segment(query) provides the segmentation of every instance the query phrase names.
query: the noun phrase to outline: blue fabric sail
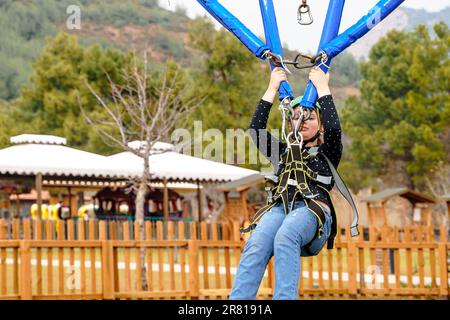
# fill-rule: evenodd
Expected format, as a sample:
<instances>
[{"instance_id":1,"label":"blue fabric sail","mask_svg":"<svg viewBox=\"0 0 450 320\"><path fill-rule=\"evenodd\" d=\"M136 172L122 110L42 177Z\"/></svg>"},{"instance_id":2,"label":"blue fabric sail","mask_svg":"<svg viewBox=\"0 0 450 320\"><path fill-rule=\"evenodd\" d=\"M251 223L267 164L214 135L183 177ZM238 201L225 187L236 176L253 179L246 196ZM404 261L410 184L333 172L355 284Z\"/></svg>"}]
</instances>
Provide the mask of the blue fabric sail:
<instances>
[{"instance_id":1,"label":"blue fabric sail","mask_svg":"<svg viewBox=\"0 0 450 320\"><path fill-rule=\"evenodd\" d=\"M262 40L261 40L255 35L237 18L226 9L216 0L197 0L212 16L234 35L258 58L263 59L264 57L264 52L269 49Z\"/></svg>"},{"instance_id":2,"label":"blue fabric sail","mask_svg":"<svg viewBox=\"0 0 450 320\"><path fill-rule=\"evenodd\" d=\"M274 8L272 0L260 0L259 2L264 26L266 43L272 53L274 53L283 57L283 51L281 41L279 35L278 26ZM294 98L292 89L288 82L284 81L280 84L279 93L279 100L282 101L287 97L292 100ZM274 67L272 64L271 66L272 70Z\"/></svg>"}]
</instances>

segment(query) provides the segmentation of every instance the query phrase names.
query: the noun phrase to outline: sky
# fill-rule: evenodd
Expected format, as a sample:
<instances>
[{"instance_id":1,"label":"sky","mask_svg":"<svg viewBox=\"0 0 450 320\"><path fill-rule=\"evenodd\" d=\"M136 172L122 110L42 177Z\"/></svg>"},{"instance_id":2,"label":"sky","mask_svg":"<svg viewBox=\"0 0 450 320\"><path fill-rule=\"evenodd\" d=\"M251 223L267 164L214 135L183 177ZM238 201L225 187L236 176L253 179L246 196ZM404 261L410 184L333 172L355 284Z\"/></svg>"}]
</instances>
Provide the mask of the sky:
<instances>
[{"instance_id":1,"label":"sky","mask_svg":"<svg viewBox=\"0 0 450 320\"><path fill-rule=\"evenodd\" d=\"M306 52L316 51L320 40L320 37L328 6L329 0L309 0L309 4L311 8L314 19L314 23L309 26L300 26L297 22L297 10L300 0L273 0L278 22L280 35L282 43L287 43L290 49ZM261 37L264 33L263 29L258 0L220 0L220 3L239 19L257 35ZM341 25L341 31L345 30L370 10L379 0L347 0L344 9ZM173 10L178 6L184 7L190 17L208 15L196 0L160 0L161 6ZM425 9L432 12L439 11L450 6L450 0L431 0L427 1L419 0L407 0L400 6L418 9Z\"/></svg>"}]
</instances>

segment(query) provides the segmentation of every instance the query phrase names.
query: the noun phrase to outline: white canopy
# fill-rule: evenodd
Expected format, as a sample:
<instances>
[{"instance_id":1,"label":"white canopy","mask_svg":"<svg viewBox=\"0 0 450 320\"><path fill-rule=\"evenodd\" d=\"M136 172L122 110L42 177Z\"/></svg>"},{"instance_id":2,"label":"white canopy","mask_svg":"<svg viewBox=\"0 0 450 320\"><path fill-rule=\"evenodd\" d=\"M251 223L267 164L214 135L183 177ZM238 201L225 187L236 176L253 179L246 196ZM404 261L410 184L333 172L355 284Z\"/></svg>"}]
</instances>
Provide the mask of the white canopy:
<instances>
[{"instance_id":1,"label":"white canopy","mask_svg":"<svg viewBox=\"0 0 450 320\"><path fill-rule=\"evenodd\" d=\"M39 173L48 176L64 176L106 178L118 179L141 176L143 168L143 160L139 157L130 152L124 152L108 157L63 146L65 142L60 137L32 135L23 135L11 138L13 143L23 143L0 150L0 174L35 175ZM172 181L183 182L227 182L243 178L259 172L247 169L177 153L173 145L165 143L158 143L154 145L155 153L150 156L150 167L152 178L161 179L165 178ZM140 145L133 141L134 146Z\"/></svg>"},{"instance_id":2,"label":"white canopy","mask_svg":"<svg viewBox=\"0 0 450 320\"><path fill-rule=\"evenodd\" d=\"M35 175L39 173L46 175L93 177L116 178L124 177L116 168L110 166L107 157L59 145L44 145L24 144L10 147L0 150L0 174Z\"/></svg>"},{"instance_id":3,"label":"white canopy","mask_svg":"<svg viewBox=\"0 0 450 320\"><path fill-rule=\"evenodd\" d=\"M204 159L194 157L171 151L167 151L159 154L154 154L149 157L149 164L151 173L153 178L160 179L166 178L175 181L187 181L194 182L197 180L205 182L222 182L235 180L259 173L258 171L251 170ZM133 174L137 168L143 168L143 160L137 156L130 152L124 152L108 157L117 164L122 164L122 168L129 174Z\"/></svg>"},{"instance_id":4,"label":"white canopy","mask_svg":"<svg viewBox=\"0 0 450 320\"><path fill-rule=\"evenodd\" d=\"M41 135L27 134L23 134L21 135L15 136L10 138L10 142L13 144L27 144L31 143L36 144L47 144L62 145L66 145L67 141L65 138L63 138L51 135Z\"/></svg>"}]
</instances>

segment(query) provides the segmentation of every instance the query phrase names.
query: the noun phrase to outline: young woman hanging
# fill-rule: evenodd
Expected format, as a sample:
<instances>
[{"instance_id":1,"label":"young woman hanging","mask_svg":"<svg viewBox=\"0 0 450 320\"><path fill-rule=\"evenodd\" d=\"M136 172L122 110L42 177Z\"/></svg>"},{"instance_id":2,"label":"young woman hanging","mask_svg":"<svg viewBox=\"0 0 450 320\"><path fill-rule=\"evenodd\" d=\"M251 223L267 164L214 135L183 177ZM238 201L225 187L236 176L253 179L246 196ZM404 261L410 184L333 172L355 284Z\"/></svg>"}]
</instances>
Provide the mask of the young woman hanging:
<instances>
[{"instance_id":1,"label":"young woman hanging","mask_svg":"<svg viewBox=\"0 0 450 320\"><path fill-rule=\"evenodd\" d=\"M259 149L272 163L277 170L276 175L270 178L273 184L267 206L258 211L251 225L243 232L252 232L244 247L230 295L230 299L255 299L268 262L274 255L275 280L274 299L292 300L297 299L300 273L300 257L317 255L328 240L328 248L333 248L333 239L336 232L336 218L329 193L335 182L331 166L337 167L342 156L341 129L339 119L328 84L329 74L325 74L320 68L314 67L308 76L318 91L318 99L314 109L300 107L301 97L295 99L290 103L293 113L290 128L297 140L292 142L281 142L267 132L266 127L270 111L281 82L287 81L285 71L276 67L272 72L268 89L258 104L250 125L252 138ZM301 137L300 144L297 138Z\"/></svg>"}]
</instances>

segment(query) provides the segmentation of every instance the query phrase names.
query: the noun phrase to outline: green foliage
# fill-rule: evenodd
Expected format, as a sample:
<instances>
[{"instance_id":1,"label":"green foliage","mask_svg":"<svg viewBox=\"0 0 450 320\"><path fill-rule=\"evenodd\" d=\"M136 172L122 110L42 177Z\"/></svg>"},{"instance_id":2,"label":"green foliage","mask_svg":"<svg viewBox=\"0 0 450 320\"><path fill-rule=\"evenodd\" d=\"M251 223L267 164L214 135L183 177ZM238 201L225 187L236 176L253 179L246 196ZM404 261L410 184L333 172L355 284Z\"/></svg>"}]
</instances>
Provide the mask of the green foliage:
<instances>
[{"instance_id":1,"label":"green foliage","mask_svg":"<svg viewBox=\"0 0 450 320\"><path fill-rule=\"evenodd\" d=\"M332 76L330 79L330 86L342 86L357 85L361 77L359 67L357 62L355 58L348 52L344 52L334 59L332 63L332 68L331 70Z\"/></svg>"},{"instance_id":2,"label":"green foliage","mask_svg":"<svg viewBox=\"0 0 450 320\"><path fill-rule=\"evenodd\" d=\"M18 121L21 117L21 110L17 104L3 100L0 100L0 148L10 145L10 137L19 134L23 133L27 127L27 123Z\"/></svg>"},{"instance_id":3,"label":"green foliage","mask_svg":"<svg viewBox=\"0 0 450 320\"><path fill-rule=\"evenodd\" d=\"M160 1L156 0L139 0L139 3L144 6L149 8L153 8L158 7L158 2Z\"/></svg>"},{"instance_id":4,"label":"green foliage","mask_svg":"<svg viewBox=\"0 0 450 320\"><path fill-rule=\"evenodd\" d=\"M146 24L146 19L142 12L135 6L130 5L129 0L119 4L111 5L107 2L101 3L95 6L88 6L83 10L83 14L85 18L98 24L112 24L119 27L129 24L131 22L135 24Z\"/></svg>"},{"instance_id":5,"label":"green foliage","mask_svg":"<svg viewBox=\"0 0 450 320\"><path fill-rule=\"evenodd\" d=\"M56 33L56 27L52 21L55 19L55 8L49 5L49 1L37 1L38 3L31 5L15 1L3 1L1 6L0 15L0 57L0 99L5 99L10 100L18 95L20 85L26 82L28 77L31 72L31 61L37 57L43 46L42 36Z\"/></svg>"},{"instance_id":6,"label":"green foliage","mask_svg":"<svg viewBox=\"0 0 450 320\"><path fill-rule=\"evenodd\" d=\"M192 115L191 124L196 120L201 120L203 129L218 129L225 136L227 129L247 129L255 107L263 93L269 78L268 66L263 65L237 40L226 30L215 30L213 24L204 18L192 21L189 31L189 38L191 47L197 50L196 58L193 62L192 77L195 81L195 93L206 97L205 103ZM226 142L224 141L224 153L226 149ZM205 145L209 142L204 140Z\"/></svg>"},{"instance_id":7,"label":"green foliage","mask_svg":"<svg viewBox=\"0 0 450 320\"><path fill-rule=\"evenodd\" d=\"M115 84L123 82L121 71L131 64L132 58L130 54L125 54L119 51L110 49L104 50L97 46L84 48L79 45L75 37L62 33L53 38L45 48L43 53L35 63L30 85L24 88L20 102L20 107L24 111L23 122L29 122L33 132L59 135L67 138L70 145L89 149L94 146L98 146L98 138L90 134L91 128L87 127L85 120L80 114L80 103L88 113L95 111L96 104L95 99L88 88L87 83L99 94L103 96L109 96L109 83L107 74ZM102 150L109 149L103 147Z\"/></svg>"},{"instance_id":8,"label":"green foliage","mask_svg":"<svg viewBox=\"0 0 450 320\"><path fill-rule=\"evenodd\" d=\"M183 57L185 53L184 44L177 40L172 38L165 33L163 33L155 36L152 41L152 45L155 46L164 52L170 52L173 56L175 58L181 58Z\"/></svg>"},{"instance_id":9,"label":"green foliage","mask_svg":"<svg viewBox=\"0 0 450 320\"><path fill-rule=\"evenodd\" d=\"M223 130L230 128L246 128L255 106L263 92L269 78L269 72L255 57L251 55L245 47L225 30L216 31L212 23L205 19L197 19L191 24L189 33L191 46L195 49L200 51L198 64L194 70L193 76L196 80L196 91L208 97L205 104L196 115L203 120L204 128L216 128Z\"/></svg>"},{"instance_id":10,"label":"green foliage","mask_svg":"<svg viewBox=\"0 0 450 320\"><path fill-rule=\"evenodd\" d=\"M345 132L350 138L352 143L350 148L351 160L344 166L347 172L346 176L350 176L357 170L364 173L364 181L354 181L353 187L358 188L373 182L369 179L378 177L388 184L402 184L411 187L425 188L425 179L430 171L434 170L439 162L449 161L447 150L450 142L444 136L450 122L450 60L449 56L450 34L448 27L444 24L436 24L434 28L436 36L431 36L426 26L420 26L411 32L391 32L371 49L369 61L362 64L361 97L348 99L342 114Z\"/></svg>"},{"instance_id":11,"label":"green foliage","mask_svg":"<svg viewBox=\"0 0 450 320\"><path fill-rule=\"evenodd\" d=\"M112 49L103 49L98 45L85 48L80 46L75 36L62 33L51 39L33 67L33 73L30 84L24 88L18 105L23 114L14 116L18 123L27 123L27 133L41 133L58 135L67 138L69 145L98 153L106 154L118 151L117 146L112 146L98 134L94 127L89 126L81 110L91 119L95 120L108 119L105 109L100 106L99 102L91 91L89 87L111 108L114 103L111 92L111 82L122 88L126 86L133 86L132 80L127 80L123 75L136 66L141 71L144 63L132 53L125 53ZM168 84L176 80L171 99L189 88L189 78L186 71L173 61L169 60L163 70L158 69L152 70L148 77L148 93L158 100L159 92L165 75ZM119 133L115 125L102 125L103 129L114 135ZM129 90L122 89L122 94L125 98L129 98ZM128 127L131 131L140 132L137 128ZM128 125L125 114L124 123Z\"/></svg>"},{"instance_id":12,"label":"green foliage","mask_svg":"<svg viewBox=\"0 0 450 320\"><path fill-rule=\"evenodd\" d=\"M70 5L80 5L82 23L93 23L97 25L112 25L119 27L126 25L135 25L146 26L150 24L157 24L174 32L182 31L188 19L181 11L174 13L159 7L157 0L114 0L105 2L100 0L52 0L18 1L5 0L0 2L0 70L0 99L12 100L19 95L20 86L26 84L32 71L31 65L40 54L45 44L45 37L56 35L60 29L65 31L65 24L67 17L66 9ZM185 55L182 44L172 37L161 34L157 40L159 47L165 55L180 58ZM84 35L79 42L86 46L95 42L105 48L112 45L105 37Z\"/></svg>"}]
</instances>

